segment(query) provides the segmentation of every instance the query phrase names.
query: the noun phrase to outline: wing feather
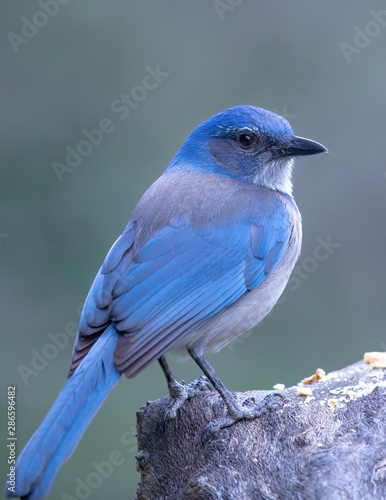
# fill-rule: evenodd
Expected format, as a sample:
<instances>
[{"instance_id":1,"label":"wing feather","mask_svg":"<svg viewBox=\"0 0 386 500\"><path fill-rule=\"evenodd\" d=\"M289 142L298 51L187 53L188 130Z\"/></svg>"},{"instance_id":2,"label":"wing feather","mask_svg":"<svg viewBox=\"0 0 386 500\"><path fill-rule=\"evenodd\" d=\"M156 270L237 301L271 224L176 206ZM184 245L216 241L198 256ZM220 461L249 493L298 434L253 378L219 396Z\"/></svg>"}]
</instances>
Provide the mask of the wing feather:
<instances>
[{"instance_id":1,"label":"wing feather","mask_svg":"<svg viewBox=\"0 0 386 500\"><path fill-rule=\"evenodd\" d=\"M186 338L217 314L229 307L251 290L259 285L281 260L287 247L291 231L291 221L283 206L283 213L276 217L260 219L253 224L244 221L230 226L198 228L185 225L182 219L174 220L159 230L140 248L136 249L135 225L130 223L110 251L89 292L81 318L79 331L73 354L72 372L86 354L100 333L113 321L121 335L115 350L114 358L117 368L130 377L135 375L150 363L178 343L183 343Z\"/></svg>"}]
</instances>

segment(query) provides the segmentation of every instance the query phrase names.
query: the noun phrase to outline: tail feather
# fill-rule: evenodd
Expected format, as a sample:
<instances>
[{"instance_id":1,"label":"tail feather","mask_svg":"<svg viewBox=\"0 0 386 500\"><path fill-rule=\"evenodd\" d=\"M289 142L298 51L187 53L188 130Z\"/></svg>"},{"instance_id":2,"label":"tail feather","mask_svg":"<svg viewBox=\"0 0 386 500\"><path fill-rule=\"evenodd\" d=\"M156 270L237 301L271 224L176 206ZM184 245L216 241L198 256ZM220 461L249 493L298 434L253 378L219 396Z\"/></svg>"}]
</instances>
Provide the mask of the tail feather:
<instances>
[{"instance_id":1,"label":"tail feather","mask_svg":"<svg viewBox=\"0 0 386 500\"><path fill-rule=\"evenodd\" d=\"M118 340L118 335L113 325L110 325L95 344L58 395L57 399L40 426L22 451L16 462L16 487L14 492L9 490L9 482L6 486L5 493L8 498L15 497L23 497L27 500L39 500L46 496L60 467L71 455L87 427L110 391L118 381L121 374L116 368L113 361L113 353Z\"/></svg>"}]
</instances>

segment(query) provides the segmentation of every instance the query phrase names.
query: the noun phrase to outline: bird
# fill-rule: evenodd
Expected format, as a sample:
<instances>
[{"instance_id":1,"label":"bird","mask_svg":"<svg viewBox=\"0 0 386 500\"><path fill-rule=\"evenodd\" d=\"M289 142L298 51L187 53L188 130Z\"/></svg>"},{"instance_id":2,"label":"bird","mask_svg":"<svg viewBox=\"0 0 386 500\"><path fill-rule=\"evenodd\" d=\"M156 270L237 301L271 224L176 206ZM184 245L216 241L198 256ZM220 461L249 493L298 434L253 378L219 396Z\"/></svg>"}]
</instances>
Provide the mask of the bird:
<instances>
[{"instance_id":1,"label":"bird","mask_svg":"<svg viewBox=\"0 0 386 500\"><path fill-rule=\"evenodd\" d=\"M203 430L203 440L240 420L257 418L280 401L280 395L270 394L259 402L250 399L240 404L204 357L204 353L218 351L257 324L271 311L284 289L301 251L302 233L301 215L293 197L291 177L296 157L328 152L322 144L295 135L288 121L275 113L251 105L239 105L225 110L205 120L190 133L160 178L153 183L137 204L126 227L110 249L88 293L81 315L66 383L42 423L21 452L15 464L16 487L7 482L5 493L8 498L19 497L29 500L39 500L48 494L59 468L72 454L88 425L107 396L123 374L130 380L157 359L166 378L171 401L165 413L165 423L173 419L186 400L206 390L211 383L224 402L225 414L209 423ZM165 356L169 351L182 359L192 357L204 374L192 383L179 382L174 378Z\"/></svg>"}]
</instances>

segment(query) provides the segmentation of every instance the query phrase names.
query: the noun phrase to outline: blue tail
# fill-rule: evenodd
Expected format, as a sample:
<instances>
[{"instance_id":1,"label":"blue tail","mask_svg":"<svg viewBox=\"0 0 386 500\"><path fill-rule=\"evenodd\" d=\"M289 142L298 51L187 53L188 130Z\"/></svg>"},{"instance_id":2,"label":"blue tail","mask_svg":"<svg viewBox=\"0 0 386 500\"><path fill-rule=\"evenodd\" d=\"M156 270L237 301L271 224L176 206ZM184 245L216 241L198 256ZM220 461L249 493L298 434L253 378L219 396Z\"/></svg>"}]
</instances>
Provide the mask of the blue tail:
<instances>
[{"instance_id":1,"label":"blue tail","mask_svg":"<svg viewBox=\"0 0 386 500\"><path fill-rule=\"evenodd\" d=\"M113 361L113 352L118 340L118 335L113 325L110 325L97 341L61 391L52 407L39 427L21 453L16 462L16 484L15 491L10 490L10 482L6 486L5 493L8 498L15 497L23 497L27 500L38 500L43 498L48 494L56 474L62 464L70 457L87 427L110 391L116 384L121 374L116 368Z\"/></svg>"}]
</instances>

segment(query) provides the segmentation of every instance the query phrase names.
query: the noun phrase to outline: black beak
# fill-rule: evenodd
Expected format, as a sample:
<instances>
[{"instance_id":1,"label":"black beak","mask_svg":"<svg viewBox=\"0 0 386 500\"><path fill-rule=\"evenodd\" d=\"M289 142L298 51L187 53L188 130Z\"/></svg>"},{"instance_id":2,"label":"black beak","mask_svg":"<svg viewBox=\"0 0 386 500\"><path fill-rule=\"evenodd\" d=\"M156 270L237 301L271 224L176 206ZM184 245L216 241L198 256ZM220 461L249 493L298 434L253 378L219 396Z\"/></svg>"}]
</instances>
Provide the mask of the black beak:
<instances>
[{"instance_id":1,"label":"black beak","mask_svg":"<svg viewBox=\"0 0 386 500\"><path fill-rule=\"evenodd\" d=\"M301 156L312 155L321 153L329 151L323 145L317 142L304 138L296 136L292 136L289 141L285 146L281 148L277 148L276 153L278 157L293 156Z\"/></svg>"}]
</instances>

